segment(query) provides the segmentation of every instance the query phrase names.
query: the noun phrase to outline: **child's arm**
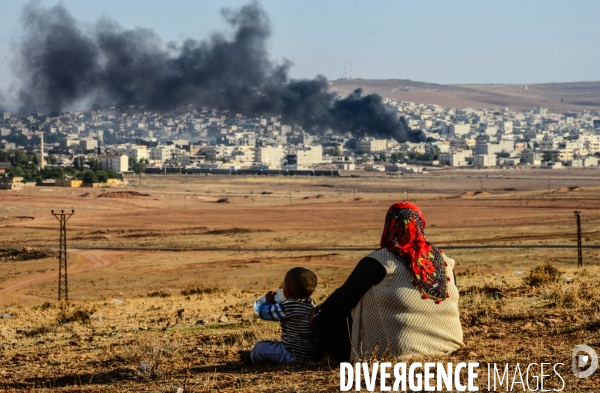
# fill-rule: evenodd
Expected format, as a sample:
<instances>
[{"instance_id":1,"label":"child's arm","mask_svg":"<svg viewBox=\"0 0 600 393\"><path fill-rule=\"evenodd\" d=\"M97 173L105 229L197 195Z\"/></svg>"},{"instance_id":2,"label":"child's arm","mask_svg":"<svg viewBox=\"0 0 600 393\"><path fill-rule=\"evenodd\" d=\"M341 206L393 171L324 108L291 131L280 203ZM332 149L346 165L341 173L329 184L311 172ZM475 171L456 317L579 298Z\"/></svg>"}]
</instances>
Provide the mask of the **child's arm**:
<instances>
[{"instance_id":1,"label":"child's arm","mask_svg":"<svg viewBox=\"0 0 600 393\"><path fill-rule=\"evenodd\" d=\"M285 310L284 306L280 303L270 303L268 301L260 305L258 312L259 317L264 320L276 321L280 321L284 319L286 315L285 314Z\"/></svg>"}]
</instances>

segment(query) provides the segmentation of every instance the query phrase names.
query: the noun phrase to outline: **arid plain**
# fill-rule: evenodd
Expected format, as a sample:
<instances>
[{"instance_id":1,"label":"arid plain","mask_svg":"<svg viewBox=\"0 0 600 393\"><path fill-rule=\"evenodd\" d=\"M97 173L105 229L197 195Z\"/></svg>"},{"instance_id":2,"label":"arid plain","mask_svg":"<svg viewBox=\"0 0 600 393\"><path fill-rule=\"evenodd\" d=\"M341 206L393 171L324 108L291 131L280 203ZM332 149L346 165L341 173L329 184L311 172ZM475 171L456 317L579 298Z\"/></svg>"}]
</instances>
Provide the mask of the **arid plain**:
<instances>
[{"instance_id":1,"label":"arid plain","mask_svg":"<svg viewBox=\"0 0 600 393\"><path fill-rule=\"evenodd\" d=\"M452 359L485 363L563 362L567 391L593 391L599 387L597 379L576 380L570 372L570 352L575 343L600 347L600 292L598 288L600 249L584 248L585 269L576 269L577 254L574 248L533 248L542 245L576 245L575 210L581 211L584 246L600 245L600 169L560 170L508 169L497 171L471 170L441 170L417 176L295 177L160 175L131 178L127 188L108 190L33 187L20 192L1 192L0 224L0 314L11 314L12 318L0 320L0 386L6 390L61 389L68 391L176 391L179 386L186 391L234 390L239 391L326 391L339 389L339 371L327 361L306 366L246 368L236 362L236 350L249 349L256 339L277 338L279 326L257 320L251 307L253 299L280 285L284 273L293 266L305 266L316 271L320 283L314 298L318 303L342 283L359 259L377 247L387 207L399 200L411 200L421 207L427 220L427 238L456 260L466 347ZM57 300L57 271L58 221L50 214L50 210L76 210L68 224L70 306L59 307ZM524 282L531 269L548 262L564 273L558 279L531 286ZM114 194L128 190L145 195ZM149 370L142 372L139 364L147 363ZM492 246L515 246L508 250Z\"/></svg>"}]
</instances>

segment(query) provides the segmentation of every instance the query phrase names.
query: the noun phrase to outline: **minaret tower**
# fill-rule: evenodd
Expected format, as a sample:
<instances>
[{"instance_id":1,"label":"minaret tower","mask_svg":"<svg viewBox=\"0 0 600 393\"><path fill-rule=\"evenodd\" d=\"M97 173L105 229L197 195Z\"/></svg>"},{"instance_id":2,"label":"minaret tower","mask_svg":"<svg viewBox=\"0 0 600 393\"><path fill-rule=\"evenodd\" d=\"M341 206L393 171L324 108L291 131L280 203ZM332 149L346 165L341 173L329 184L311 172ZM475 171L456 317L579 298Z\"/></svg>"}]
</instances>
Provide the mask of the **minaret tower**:
<instances>
[{"instance_id":1,"label":"minaret tower","mask_svg":"<svg viewBox=\"0 0 600 393\"><path fill-rule=\"evenodd\" d=\"M44 153L44 133L40 131L40 169L43 170L45 166Z\"/></svg>"}]
</instances>

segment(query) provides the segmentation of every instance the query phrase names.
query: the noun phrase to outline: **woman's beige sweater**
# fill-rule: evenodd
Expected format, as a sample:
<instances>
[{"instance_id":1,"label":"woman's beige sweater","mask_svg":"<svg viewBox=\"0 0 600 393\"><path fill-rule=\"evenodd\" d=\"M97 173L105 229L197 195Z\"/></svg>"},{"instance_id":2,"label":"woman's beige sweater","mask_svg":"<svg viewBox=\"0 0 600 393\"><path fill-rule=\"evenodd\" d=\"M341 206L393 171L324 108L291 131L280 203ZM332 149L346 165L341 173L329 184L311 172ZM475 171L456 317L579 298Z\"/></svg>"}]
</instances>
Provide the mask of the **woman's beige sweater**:
<instances>
[{"instance_id":1,"label":"woman's beige sweater","mask_svg":"<svg viewBox=\"0 0 600 393\"><path fill-rule=\"evenodd\" d=\"M423 299L421 293L413 284L413 277L406 264L387 249L380 249L367 256L380 262L386 270L386 276L381 282L368 290L352 311L352 342L351 357L353 361L358 358L391 356L397 358L415 355L439 355L451 353L464 345L458 309L459 294L454 281L452 271L455 264L454 260L442 254L447 264L447 274L450 279L448 292L451 296L437 305L433 299Z\"/></svg>"}]
</instances>

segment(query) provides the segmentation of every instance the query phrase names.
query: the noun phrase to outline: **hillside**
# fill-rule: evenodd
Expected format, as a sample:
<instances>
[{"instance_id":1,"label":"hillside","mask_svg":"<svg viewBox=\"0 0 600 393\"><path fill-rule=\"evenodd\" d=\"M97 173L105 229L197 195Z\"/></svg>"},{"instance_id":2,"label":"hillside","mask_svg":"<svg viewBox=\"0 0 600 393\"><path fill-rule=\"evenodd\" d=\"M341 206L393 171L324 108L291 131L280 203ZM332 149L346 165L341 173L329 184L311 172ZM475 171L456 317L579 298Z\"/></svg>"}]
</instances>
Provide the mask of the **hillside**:
<instances>
[{"instance_id":1,"label":"hillside","mask_svg":"<svg viewBox=\"0 0 600 393\"><path fill-rule=\"evenodd\" d=\"M600 110L600 81L590 82L556 83L523 85L485 84L445 85L394 79L390 80L378 80L352 79L331 81L332 90L336 91L341 95L347 95L355 89L361 87L365 93L377 93L383 96L398 100L429 104L436 104L448 107L496 108L500 107L518 110L540 107L548 108L550 112L561 113L567 111L574 111L585 110L596 111Z\"/></svg>"}]
</instances>

